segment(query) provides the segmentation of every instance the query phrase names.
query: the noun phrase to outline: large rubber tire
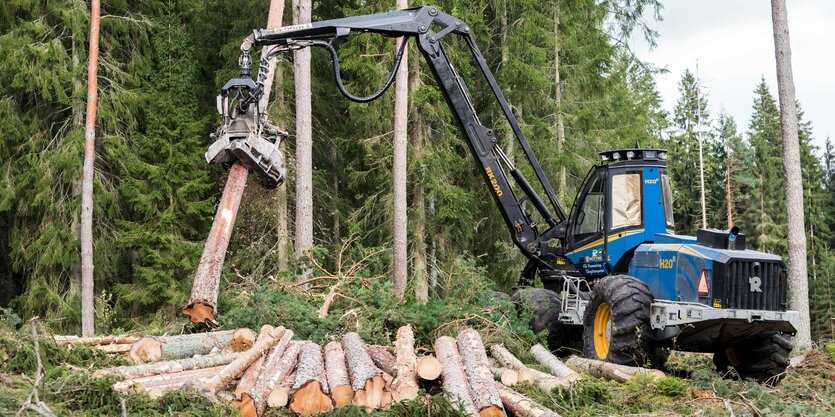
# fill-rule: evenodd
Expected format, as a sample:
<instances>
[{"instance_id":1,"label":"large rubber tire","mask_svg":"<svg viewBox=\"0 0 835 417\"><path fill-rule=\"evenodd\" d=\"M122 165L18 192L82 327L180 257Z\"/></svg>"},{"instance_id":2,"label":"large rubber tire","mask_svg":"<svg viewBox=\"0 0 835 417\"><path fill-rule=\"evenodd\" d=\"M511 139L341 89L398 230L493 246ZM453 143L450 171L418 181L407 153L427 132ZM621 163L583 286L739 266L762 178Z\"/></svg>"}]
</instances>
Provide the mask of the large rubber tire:
<instances>
[{"instance_id":1,"label":"large rubber tire","mask_svg":"<svg viewBox=\"0 0 835 417\"><path fill-rule=\"evenodd\" d=\"M724 374L731 374L728 372L732 367L740 377L754 379L762 383L766 383L770 385L777 385L785 376L785 371L790 363L790 354L793 347L790 336L779 332L766 332L757 336L726 347L714 353L713 361L718 371Z\"/></svg>"},{"instance_id":2,"label":"large rubber tire","mask_svg":"<svg viewBox=\"0 0 835 417\"><path fill-rule=\"evenodd\" d=\"M664 366L660 363L665 357L660 349L656 349L649 336L651 331L650 322L650 310L653 299L652 293L646 284L632 277L621 275L613 275L600 279L594 286L591 299L585 310L583 336L583 351L586 358L596 359L618 364L640 366L651 364L656 367Z\"/></svg>"}]
</instances>

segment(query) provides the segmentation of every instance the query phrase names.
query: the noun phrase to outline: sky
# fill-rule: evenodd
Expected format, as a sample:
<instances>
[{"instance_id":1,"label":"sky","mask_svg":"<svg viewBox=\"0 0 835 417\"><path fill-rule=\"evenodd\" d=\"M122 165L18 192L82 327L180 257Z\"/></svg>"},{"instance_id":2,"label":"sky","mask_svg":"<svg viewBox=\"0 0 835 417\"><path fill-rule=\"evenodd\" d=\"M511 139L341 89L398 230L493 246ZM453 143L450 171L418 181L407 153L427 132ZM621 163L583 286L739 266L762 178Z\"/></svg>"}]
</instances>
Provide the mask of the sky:
<instances>
[{"instance_id":1,"label":"sky","mask_svg":"<svg viewBox=\"0 0 835 417\"><path fill-rule=\"evenodd\" d=\"M776 100L776 73L770 3L766 0L663 0L662 22L650 22L650 27L660 32L656 48L650 50L640 36L634 36L631 43L637 57L670 71L656 76L657 87L664 101L664 107L671 112L679 95L678 83L685 69L695 72L697 60L700 79L708 94L709 110L713 121L722 109L733 116L741 132L747 130L752 108L754 89L763 75ZM787 0L788 18L796 96L805 112L805 120L812 121L814 143L822 150L826 135L835 136L835 0Z\"/></svg>"}]
</instances>

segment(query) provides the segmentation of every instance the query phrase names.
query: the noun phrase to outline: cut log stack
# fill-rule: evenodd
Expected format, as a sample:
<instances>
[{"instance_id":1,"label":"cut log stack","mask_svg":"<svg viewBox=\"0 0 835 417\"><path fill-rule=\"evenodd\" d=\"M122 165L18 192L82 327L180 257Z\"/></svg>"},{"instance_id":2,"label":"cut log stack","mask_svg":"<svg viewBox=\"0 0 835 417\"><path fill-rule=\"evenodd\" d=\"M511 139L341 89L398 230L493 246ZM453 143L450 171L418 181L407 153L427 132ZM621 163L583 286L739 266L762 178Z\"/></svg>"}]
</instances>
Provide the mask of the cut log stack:
<instances>
[{"instance_id":1,"label":"cut log stack","mask_svg":"<svg viewBox=\"0 0 835 417\"><path fill-rule=\"evenodd\" d=\"M85 339L69 336L56 336L56 342L69 348L76 345L104 346L125 344L120 341L132 340L130 353L137 364L99 370L94 373L95 377L112 376L124 379L113 385L116 392L140 391L154 398L177 389L192 388L204 391L206 395L219 394L233 398L232 403L244 417L261 417L270 408L288 408L297 415L314 415L352 404L371 410L387 408L392 402L418 399L421 387L438 387L436 379L440 379L440 386L467 415L475 417L504 416L506 411L517 417L560 417L555 413L509 387L519 383L529 383L547 393L558 387L568 387L583 374L625 382L639 375L662 377L663 372L574 357L564 363L541 345L531 346L530 353L544 372L526 365L502 345L489 345L489 356L479 333L472 329L464 329L456 337L442 336L434 342L434 355L418 356L415 351L415 335L410 325L399 328L393 346L367 345L357 333L350 332L324 346L308 341L293 340L294 332L281 326L264 325L256 336L249 328L190 335L137 337L129 336L107 336Z\"/></svg>"}]
</instances>

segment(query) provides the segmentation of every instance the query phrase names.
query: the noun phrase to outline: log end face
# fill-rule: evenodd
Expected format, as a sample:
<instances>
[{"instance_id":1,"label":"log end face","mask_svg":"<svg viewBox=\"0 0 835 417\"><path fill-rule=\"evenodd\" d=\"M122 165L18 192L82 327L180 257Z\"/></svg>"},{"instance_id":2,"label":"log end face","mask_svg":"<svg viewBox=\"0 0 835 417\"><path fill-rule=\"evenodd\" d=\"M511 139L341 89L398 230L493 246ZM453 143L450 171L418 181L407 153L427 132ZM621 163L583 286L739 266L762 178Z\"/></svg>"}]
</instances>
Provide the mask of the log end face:
<instances>
[{"instance_id":1,"label":"log end face","mask_svg":"<svg viewBox=\"0 0 835 417\"><path fill-rule=\"evenodd\" d=\"M490 406L484 408L479 411L479 417L505 417L505 413L500 407L494 406Z\"/></svg>"},{"instance_id":2,"label":"log end face","mask_svg":"<svg viewBox=\"0 0 835 417\"><path fill-rule=\"evenodd\" d=\"M412 400L418 397L419 389L417 386L405 386L397 389L397 396L399 400L408 401Z\"/></svg>"},{"instance_id":3,"label":"log end face","mask_svg":"<svg viewBox=\"0 0 835 417\"><path fill-rule=\"evenodd\" d=\"M191 303L182 310L182 314L186 316L194 323L206 323L207 321L211 322L215 320L216 314L212 305L201 302L197 302Z\"/></svg>"},{"instance_id":4,"label":"log end face","mask_svg":"<svg viewBox=\"0 0 835 417\"><path fill-rule=\"evenodd\" d=\"M241 399L239 400L232 401L232 405L240 412L243 417L257 417L257 411L253 399L247 394L245 393L241 395Z\"/></svg>"},{"instance_id":5,"label":"log end face","mask_svg":"<svg viewBox=\"0 0 835 417\"><path fill-rule=\"evenodd\" d=\"M135 364L140 364L159 361L162 357L162 346L159 341L152 337L143 337L132 345L127 355L130 361Z\"/></svg>"},{"instance_id":6,"label":"log end face","mask_svg":"<svg viewBox=\"0 0 835 417\"><path fill-rule=\"evenodd\" d=\"M353 400L353 391L350 385L342 385L331 388L331 392L336 408L340 408L351 404Z\"/></svg>"},{"instance_id":7,"label":"log end face","mask_svg":"<svg viewBox=\"0 0 835 417\"><path fill-rule=\"evenodd\" d=\"M427 355L418 359L416 366L417 373L420 378L426 380L435 380L439 378L442 370L440 362L435 356Z\"/></svg>"},{"instance_id":8,"label":"log end face","mask_svg":"<svg viewBox=\"0 0 835 417\"><path fill-rule=\"evenodd\" d=\"M332 411L333 409L333 404L330 397L324 393L319 382L314 380L300 388L294 394L289 408L295 413L302 415L309 415Z\"/></svg>"},{"instance_id":9,"label":"log end face","mask_svg":"<svg viewBox=\"0 0 835 417\"><path fill-rule=\"evenodd\" d=\"M230 343L230 347L233 352L242 352L252 347L255 342L257 337L256 333L252 330L248 328L239 328L233 333L232 340Z\"/></svg>"}]
</instances>

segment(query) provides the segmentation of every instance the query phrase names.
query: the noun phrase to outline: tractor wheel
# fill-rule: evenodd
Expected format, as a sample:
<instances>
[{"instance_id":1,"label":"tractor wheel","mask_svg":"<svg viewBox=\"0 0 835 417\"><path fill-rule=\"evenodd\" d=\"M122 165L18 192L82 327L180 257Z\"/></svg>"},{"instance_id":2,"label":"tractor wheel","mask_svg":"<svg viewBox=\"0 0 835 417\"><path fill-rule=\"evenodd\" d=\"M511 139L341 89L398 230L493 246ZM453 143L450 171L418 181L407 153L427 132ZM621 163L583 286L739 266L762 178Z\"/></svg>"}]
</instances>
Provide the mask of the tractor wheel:
<instances>
[{"instance_id":1,"label":"tractor wheel","mask_svg":"<svg viewBox=\"0 0 835 417\"><path fill-rule=\"evenodd\" d=\"M719 372L726 373L732 367L740 377L754 379L762 383L776 385L785 375L785 371L790 363L789 355L793 347L790 336L779 332L765 332L757 336L726 347L714 353L713 361Z\"/></svg>"},{"instance_id":2,"label":"tractor wheel","mask_svg":"<svg viewBox=\"0 0 835 417\"><path fill-rule=\"evenodd\" d=\"M618 364L641 366L651 362L653 366L660 367L664 364L659 362L665 358L660 349L656 349L648 336L651 331L650 322L650 310L653 296L646 284L634 278L623 275L614 275L600 279L594 286L591 299L585 310L583 336L583 352L586 357Z\"/></svg>"}]
</instances>

